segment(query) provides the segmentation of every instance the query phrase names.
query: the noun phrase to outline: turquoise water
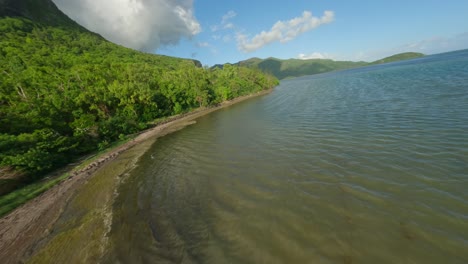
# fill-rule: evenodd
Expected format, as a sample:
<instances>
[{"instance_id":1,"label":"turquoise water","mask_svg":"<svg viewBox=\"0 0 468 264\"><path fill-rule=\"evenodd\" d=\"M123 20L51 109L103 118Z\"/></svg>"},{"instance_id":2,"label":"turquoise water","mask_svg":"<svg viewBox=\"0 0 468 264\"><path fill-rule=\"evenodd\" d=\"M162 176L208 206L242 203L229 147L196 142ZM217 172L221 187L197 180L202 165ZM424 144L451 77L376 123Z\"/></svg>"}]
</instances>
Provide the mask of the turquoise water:
<instances>
[{"instance_id":1,"label":"turquoise water","mask_svg":"<svg viewBox=\"0 0 468 264\"><path fill-rule=\"evenodd\" d=\"M114 215L105 262L138 263L468 263L468 50L396 63L305 77L284 81L271 94L232 106L198 119L196 124L157 140L120 188L114 207Z\"/></svg>"}]
</instances>

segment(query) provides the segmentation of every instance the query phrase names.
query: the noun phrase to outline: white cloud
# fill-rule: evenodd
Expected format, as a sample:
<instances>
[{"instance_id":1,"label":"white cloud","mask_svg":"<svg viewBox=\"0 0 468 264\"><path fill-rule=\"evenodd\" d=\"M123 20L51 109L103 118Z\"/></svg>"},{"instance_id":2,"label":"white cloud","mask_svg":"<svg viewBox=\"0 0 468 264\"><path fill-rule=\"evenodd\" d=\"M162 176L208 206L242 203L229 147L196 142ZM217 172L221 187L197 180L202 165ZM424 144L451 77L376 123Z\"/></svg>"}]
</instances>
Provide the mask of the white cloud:
<instances>
[{"instance_id":1,"label":"white cloud","mask_svg":"<svg viewBox=\"0 0 468 264\"><path fill-rule=\"evenodd\" d=\"M222 20L222 24L226 24L229 20L237 16L237 13L231 10L229 11L224 15L223 14Z\"/></svg>"},{"instance_id":2,"label":"white cloud","mask_svg":"<svg viewBox=\"0 0 468 264\"><path fill-rule=\"evenodd\" d=\"M201 32L201 26L194 16L193 9L193 0L79 0L53 0L61 10L73 19L88 29L100 34L107 39L113 42L132 48L144 51L151 52L163 45L177 44L181 38L185 37L189 38Z\"/></svg>"},{"instance_id":3,"label":"white cloud","mask_svg":"<svg viewBox=\"0 0 468 264\"><path fill-rule=\"evenodd\" d=\"M232 11L228 11L224 16L223 14L220 24L210 26L211 31L214 32L224 29L232 29L234 28L234 24L230 22L230 20L237 16L237 13L231 10Z\"/></svg>"},{"instance_id":4,"label":"white cloud","mask_svg":"<svg viewBox=\"0 0 468 264\"><path fill-rule=\"evenodd\" d=\"M211 45L207 42L198 42L197 45L199 47L210 47Z\"/></svg>"},{"instance_id":5,"label":"white cloud","mask_svg":"<svg viewBox=\"0 0 468 264\"><path fill-rule=\"evenodd\" d=\"M230 21L237 16L237 13L231 10L222 16L221 22L219 24L210 26L211 32L217 32L213 34L212 37L215 40L221 40L224 42L229 42L233 39L233 35L231 34L231 30L235 30L236 26Z\"/></svg>"},{"instance_id":6,"label":"white cloud","mask_svg":"<svg viewBox=\"0 0 468 264\"><path fill-rule=\"evenodd\" d=\"M302 60L315 59L334 59L334 57L327 53L324 53L314 52L310 54L304 54L302 53L297 56L297 58Z\"/></svg>"},{"instance_id":7,"label":"white cloud","mask_svg":"<svg viewBox=\"0 0 468 264\"><path fill-rule=\"evenodd\" d=\"M238 46L241 51L246 52L251 52L261 48L266 45L276 41L283 43L287 42L306 32L316 28L321 25L329 23L334 20L334 11L325 11L322 17L319 18L312 16L312 13L308 11L304 11L301 17L294 18L288 21L279 21L275 23L269 31L263 31L250 39L245 34L239 33L237 35Z\"/></svg>"},{"instance_id":8,"label":"white cloud","mask_svg":"<svg viewBox=\"0 0 468 264\"><path fill-rule=\"evenodd\" d=\"M234 24L233 23L229 23L223 26L225 27L222 28L227 29L233 29L234 28Z\"/></svg>"}]
</instances>

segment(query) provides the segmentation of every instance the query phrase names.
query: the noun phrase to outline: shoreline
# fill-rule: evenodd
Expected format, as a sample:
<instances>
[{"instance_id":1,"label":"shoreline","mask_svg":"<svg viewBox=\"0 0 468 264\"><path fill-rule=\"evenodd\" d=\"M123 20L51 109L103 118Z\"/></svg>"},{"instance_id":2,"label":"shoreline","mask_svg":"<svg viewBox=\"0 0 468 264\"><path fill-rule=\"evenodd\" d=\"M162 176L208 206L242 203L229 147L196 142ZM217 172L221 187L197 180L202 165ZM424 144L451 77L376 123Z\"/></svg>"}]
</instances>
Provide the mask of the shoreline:
<instances>
[{"instance_id":1,"label":"shoreline","mask_svg":"<svg viewBox=\"0 0 468 264\"><path fill-rule=\"evenodd\" d=\"M102 167L126 151L151 139L155 140L158 138L176 131L192 123L193 120L218 110L252 98L267 94L273 91L273 88L252 94L235 98L213 107L198 109L188 113L176 116L170 117L153 127L137 134L135 138L116 147L110 149L95 157L91 161L87 160L83 161L68 172L69 176L51 188L0 218L0 258L8 263L16 263L25 261L33 252L34 246L44 238L51 233L52 228L63 212L65 207L79 188L85 184ZM86 162L91 163L80 169Z\"/></svg>"}]
</instances>

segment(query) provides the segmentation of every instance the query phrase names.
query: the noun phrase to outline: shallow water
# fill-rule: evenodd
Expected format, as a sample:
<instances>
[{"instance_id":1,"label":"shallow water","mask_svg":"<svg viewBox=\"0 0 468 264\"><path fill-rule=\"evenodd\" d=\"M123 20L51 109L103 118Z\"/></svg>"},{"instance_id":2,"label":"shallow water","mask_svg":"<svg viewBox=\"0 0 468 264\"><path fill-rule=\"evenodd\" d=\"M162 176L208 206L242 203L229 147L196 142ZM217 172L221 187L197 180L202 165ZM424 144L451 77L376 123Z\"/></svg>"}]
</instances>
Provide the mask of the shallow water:
<instances>
[{"instance_id":1,"label":"shallow water","mask_svg":"<svg viewBox=\"0 0 468 264\"><path fill-rule=\"evenodd\" d=\"M121 185L113 209L112 225L104 259L105 263L451 263L468 263L468 50L402 62L300 78L284 81L271 94L232 106L198 119L196 124L157 140Z\"/></svg>"},{"instance_id":2,"label":"shallow water","mask_svg":"<svg viewBox=\"0 0 468 264\"><path fill-rule=\"evenodd\" d=\"M203 263L468 263L468 51L463 51L404 62L306 77L285 81L270 94L200 118L196 124L158 140L144 156L125 184L121 186L114 208L114 220L110 237L112 247L106 256L106 262Z\"/></svg>"}]
</instances>

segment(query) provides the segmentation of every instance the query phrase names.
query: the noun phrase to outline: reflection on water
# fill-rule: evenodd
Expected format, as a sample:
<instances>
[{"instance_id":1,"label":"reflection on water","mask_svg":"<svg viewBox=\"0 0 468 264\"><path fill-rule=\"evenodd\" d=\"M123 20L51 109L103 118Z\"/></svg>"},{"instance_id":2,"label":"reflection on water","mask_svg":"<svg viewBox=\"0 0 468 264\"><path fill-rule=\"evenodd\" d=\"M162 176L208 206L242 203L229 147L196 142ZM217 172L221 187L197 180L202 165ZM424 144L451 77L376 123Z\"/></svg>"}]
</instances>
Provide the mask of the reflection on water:
<instances>
[{"instance_id":1,"label":"reflection on water","mask_svg":"<svg viewBox=\"0 0 468 264\"><path fill-rule=\"evenodd\" d=\"M468 263L468 52L463 51L406 62L327 74L284 81L272 94L231 107L201 118L194 125L158 140L144 156L120 189L114 208L113 222L105 262L136 263Z\"/></svg>"}]
</instances>

